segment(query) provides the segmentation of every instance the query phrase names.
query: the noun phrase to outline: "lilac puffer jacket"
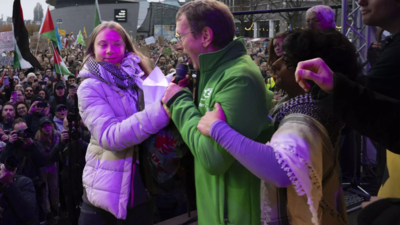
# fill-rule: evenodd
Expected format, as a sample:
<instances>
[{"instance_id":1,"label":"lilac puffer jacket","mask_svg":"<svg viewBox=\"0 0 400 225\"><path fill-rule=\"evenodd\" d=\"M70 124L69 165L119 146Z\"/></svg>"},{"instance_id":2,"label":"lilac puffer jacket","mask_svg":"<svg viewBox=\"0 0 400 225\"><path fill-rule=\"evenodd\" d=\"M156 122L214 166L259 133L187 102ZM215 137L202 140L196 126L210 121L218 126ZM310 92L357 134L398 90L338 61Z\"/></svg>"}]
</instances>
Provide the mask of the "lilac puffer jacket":
<instances>
[{"instance_id":1,"label":"lilac puffer jacket","mask_svg":"<svg viewBox=\"0 0 400 225\"><path fill-rule=\"evenodd\" d=\"M135 165L131 164L136 161L136 145L141 143L152 134L156 133L168 124L169 119L160 102L156 103L139 112L136 109L136 103L131 97L116 86L111 86L101 81L84 69L78 77L86 78L79 87L77 94L79 98L79 111L84 122L91 132L91 140L87 150L86 159L86 164L83 174L83 185L88 199L90 203L111 213L119 219L126 219L127 213L127 209L131 186L132 170Z\"/></svg>"}]
</instances>

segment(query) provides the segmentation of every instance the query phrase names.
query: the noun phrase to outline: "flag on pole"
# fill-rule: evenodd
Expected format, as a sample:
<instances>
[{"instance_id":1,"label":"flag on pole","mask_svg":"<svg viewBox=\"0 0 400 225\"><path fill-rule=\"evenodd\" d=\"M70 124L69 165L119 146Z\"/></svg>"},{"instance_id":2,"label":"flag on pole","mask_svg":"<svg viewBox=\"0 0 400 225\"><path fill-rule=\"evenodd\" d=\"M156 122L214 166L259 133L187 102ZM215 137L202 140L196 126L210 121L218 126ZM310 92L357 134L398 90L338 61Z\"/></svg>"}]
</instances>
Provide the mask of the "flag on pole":
<instances>
[{"instance_id":1,"label":"flag on pole","mask_svg":"<svg viewBox=\"0 0 400 225\"><path fill-rule=\"evenodd\" d=\"M53 43L52 42L53 55L54 59L54 63L55 69L57 74L64 75L73 75L68 69L67 67L61 58L59 54L55 48Z\"/></svg>"},{"instance_id":2,"label":"flag on pole","mask_svg":"<svg viewBox=\"0 0 400 225\"><path fill-rule=\"evenodd\" d=\"M23 12L21 7L20 0L15 0L13 6L13 19L12 17L13 22L12 27L14 35L15 50L14 55L14 63L13 68L20 68L24 69L34 67L41 70L41 66L37 59L34 57L30 51L29 44L28 32L25 26L23 15Z\"/></svg>"},{"instance_id":3,"label":"flag on pole","mask_svg":"<svg viewBox=\"0 0 400 225\"><path fill-rule=\"evenodd\" d=\"M82 46L85 46L85 44L81 31L79 31L79 34L78 34L76 42L82 44Z\"/></svg>"},{"instance_id":4,"label":"flag on pole","mask_svg":"<svg viewBox=\"0 0 400 225\"><path fill-rule=\"evenodd\" d=\"M53 22L49 8L47 8L47 10L42 22L39 32L39 34L46 37L52 41L57 47L58 45L56 31Z\"/></svg>"},{"instance_id":5,"label":"flag on pole","mask_svg":"<svg viewBox=\"0 0 400 225\"><path fill-rule=\"evenodd\" d=\"M67 34L64 38L64 43L63 47L66 48L68 47L68 43L67 38L68 40Z\"/></svg>"},{"instance_id":6,"label":"flag on pole","mask_svg":"<svg viewBox=\"0 0 400 225\"><path fill-rule=\"evenodd\" d=\"M58 29L58 32L60 36L65 36L66 34L66 30L64 30Z\"/></svg>"},{"instance_id":7,"label":"flag on pole","mask_svg":"<svg viewBox=\"0 0 400 225\"><path fill-rule=\"evenodd\" d=\"M87 38L86 30L84 26L83 31L83 33L82 33L85 39Z\"/></svg>"},{"instance_id":8,"label":"flag on pole","mask_svg":"<svg viewBox=\"0 0 400 225\"><path fill-rule=\"evenodd\" d=\"M57 46L59 50L62 49L63 45L62 47L61 38L59 32L59 30L56 25L55 29L57 41Z\"/></svg>"},{"instance_id":9,"label":"flag on pole","mask_svg":"<svg viewBox=\"0 0 400 225\"><path fill-rule=\"evenodd\" d=\"M94 30L100 23L101 25L101 19L99 7L98 2L98 0L95 0L95 8L94 23Z\"/></svg>"}]
</instances>

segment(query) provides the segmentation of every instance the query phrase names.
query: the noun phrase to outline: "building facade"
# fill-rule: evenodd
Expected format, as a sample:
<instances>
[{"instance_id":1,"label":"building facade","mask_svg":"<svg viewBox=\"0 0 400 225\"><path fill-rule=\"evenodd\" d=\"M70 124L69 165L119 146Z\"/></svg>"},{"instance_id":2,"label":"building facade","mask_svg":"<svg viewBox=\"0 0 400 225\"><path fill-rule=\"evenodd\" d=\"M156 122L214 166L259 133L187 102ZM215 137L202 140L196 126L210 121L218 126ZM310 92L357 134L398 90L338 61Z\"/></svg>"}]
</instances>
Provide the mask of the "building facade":
<instances>
[{"instance_id":1,"label":"building facade","mask_svg":"<svg viewBox=\"0 0 400 225\"><path fill-rule=\"evenodd\" d=\"M51 12L54 24L58 26L59 29L64 30L68 33L73 32L76 36L80 30L85 29L88 36L91 34L94 28L94 17L95 9L94 0L47 0L47 3L55 7ZM138 24L139 6L139 1L121 1L99 0L99 8L102 21L116 21L121 24L128 33L135 38Z\"/></svg>"}]
</instances>

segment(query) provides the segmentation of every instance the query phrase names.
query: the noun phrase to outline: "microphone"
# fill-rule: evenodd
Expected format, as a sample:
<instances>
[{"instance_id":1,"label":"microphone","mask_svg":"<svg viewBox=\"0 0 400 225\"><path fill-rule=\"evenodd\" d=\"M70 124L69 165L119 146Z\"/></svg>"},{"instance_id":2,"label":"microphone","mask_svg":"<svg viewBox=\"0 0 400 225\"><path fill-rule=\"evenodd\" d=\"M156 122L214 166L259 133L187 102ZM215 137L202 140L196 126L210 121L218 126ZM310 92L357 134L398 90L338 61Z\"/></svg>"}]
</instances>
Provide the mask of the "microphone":
<instances>
[{"instance_id":1,"label":"microphone","mask_svg":"<svg viewBox=\"0 0 400 225\"><path fill-rule=\"evenodd\" d=\"M179 83L179 81L185 78L188 72L188 69L186 65L181 63L179 63L176 68L176 73L174 83L177 84Z\"/></svg>"}]
</instances>

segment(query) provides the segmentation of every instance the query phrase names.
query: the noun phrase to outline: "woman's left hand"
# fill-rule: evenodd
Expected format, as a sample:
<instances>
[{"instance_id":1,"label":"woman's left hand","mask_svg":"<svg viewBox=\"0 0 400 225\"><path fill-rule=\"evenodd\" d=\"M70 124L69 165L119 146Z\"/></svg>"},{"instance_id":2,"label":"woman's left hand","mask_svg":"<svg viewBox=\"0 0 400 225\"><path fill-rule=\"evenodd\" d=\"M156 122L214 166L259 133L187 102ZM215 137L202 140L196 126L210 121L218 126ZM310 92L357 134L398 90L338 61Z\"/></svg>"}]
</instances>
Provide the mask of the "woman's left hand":
<instances>
[{"instance_id":1,"label":"woman's left hand","mask_svg":"<svg viewBox=\"0 0 400 225\"><path fill-rule=\"evenodd\" d=\"M225 115L223 110L220 104L219 103L215 103L214 108L215 109L214 111L206 112L206 113L201 119L197 127L200 132L204 135L210 137L210 129L213 123L219 120L226 121Z\"/></svg>"}]
</instances>

